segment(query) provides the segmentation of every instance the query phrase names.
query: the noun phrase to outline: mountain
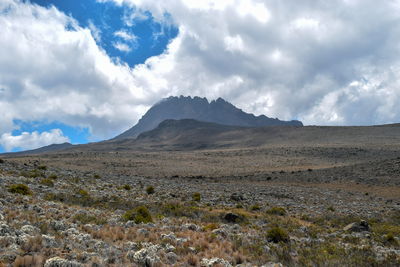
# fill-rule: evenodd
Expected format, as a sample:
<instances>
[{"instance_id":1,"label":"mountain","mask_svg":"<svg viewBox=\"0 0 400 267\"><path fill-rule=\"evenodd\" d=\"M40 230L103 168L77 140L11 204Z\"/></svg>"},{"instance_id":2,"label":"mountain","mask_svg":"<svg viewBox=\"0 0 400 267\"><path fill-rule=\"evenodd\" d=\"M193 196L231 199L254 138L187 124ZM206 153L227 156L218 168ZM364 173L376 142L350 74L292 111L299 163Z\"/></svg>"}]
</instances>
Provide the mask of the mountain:
<instances>
[{"instance_id":1,"label":"mountain","mask_svg":"<svg viewBox=\"0 0 400 267\"><path fill-rule=\"evenodd\" d=\"M46 153L60 151L69 148L73 147L75 146L67 142L66 143L58 144L53 144L35 149L18 152L7 153L1 154L7 156L9 155L16 156L40 154Z\"/></svg>"},{"instance_id":2,"label":"mountain","mask_svg":"<svg viewBox=\"0 0 400 267\"><path fill-rule=\"evenodd\" d=\"M178 120L183 119L192 119L200 121L209 122L226 125L250 127L277 126L287 125L288 126L304 126L300 121L282 121L278 119L273 119L264 115L256 116L252 114L246 113L223 99L219 98L210 102L206 98L194 97L195 98L181 96L179 97L171 97L164 99L149 109L136 125L113 139L135 138L142 133L156 128L162 121L170 119Z\"/></svg>"},{"instance_id":3,"label":"mountain","mask_svg":"<svg viewBox=\"0 0 400 267\"><path fill-rule=\"evenodd\" d=\"M116 151L122 152L137 151L190 151L202 149L220 149L229 148L234 149L288 146L292 147L317 146L329 146L344 145L348 146L372 144L377 145L386 145L400 141L400 126L395 125L379 126L307 126L303 127L291 126L281 126L249 127L224 125L190 119L183 119L181 120L166 120L160 123L155 129L142 133L136 138L130 138L118 139L78 146L69 151L105 152Z\"/></svg>"}]
</instances>

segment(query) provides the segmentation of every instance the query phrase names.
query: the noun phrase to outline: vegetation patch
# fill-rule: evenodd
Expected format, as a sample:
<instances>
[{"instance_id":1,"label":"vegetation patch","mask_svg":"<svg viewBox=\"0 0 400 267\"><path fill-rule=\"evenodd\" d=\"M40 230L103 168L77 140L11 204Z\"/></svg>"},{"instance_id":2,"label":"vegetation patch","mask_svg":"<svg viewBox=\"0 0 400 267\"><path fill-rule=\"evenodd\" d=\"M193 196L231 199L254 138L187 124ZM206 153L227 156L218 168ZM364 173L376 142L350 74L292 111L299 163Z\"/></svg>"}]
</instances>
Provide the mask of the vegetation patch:
<instances>
[{"instance_id":1,"label":"vegetation patch","mask_svg":"<svg viewBox=\"0 0 400 267\"><path fill-rule=\"evenodd\" d=\"M268 241L276 243L283 242L285 243L289 241L289 236L287 232L283 229L277 226L272 228L267 232L267 237Z\"/></svg>"},{"instance_id":2,"label":"vegetation patch","mask_svg":"<svg viewBox=\"0 0 400 267\"><path fill-rule=\"evenodd\" d=\"M140 206L134 209L130 210L128 210L122 217L122 219L125 221L133 221L137 224L144 223L149 223L153 222L152 216L151 215L148 209L144 206Z\"/></svg>"},{"instance_id":3,"label":"vegetation patch","mask_svg":"<svg viewBox=\"0 0 400 267\"><path fill-rule=\"evenodd\" d=\"M107 221L106 219L82 213L83 214L78 214L73 217L73 221L75 222L79 222L83 224L93 224L102 225L107 223Z\"/></svg>"},{"instance_id":4,"label":"vegetation patch","mask_svg":"<svg viewBox=\"0 0 400 267\"><path fill-rule=\"evenodd\" d=\"M19 174L22 176L28 178L32 178L45 177L45 176L44 172L37 169L29 171L23 171Z\"/></svg>"},{"instance_id":5,"label":"vegetation patch","mask_svg":"<svg viewBox=\"0 0 400 267\"><path fill-rule=\"evenodd\" d=\"M14 184L9 186L8 191L15 194L27 195L31 195L32 193L30 189L27 185L23 184Z\"/></svg>"},{"instance_id":6,"label":"vegetation patch","mask_svg":"<svg viewBox=\"0 0 400 267\"><path fill-rule=\"evenodd\" d=\"M201 198L201 194L198 192L194 193L192 196L192 200L198 202L200 202Z\"/></svg>"},{"instance_id":7,"label":"vegetation patch","mask_svg":"<svg viewBox=\"0 0 400 267\"><path fill-rule=\"evenodd\" d=\"M54 186L54 183L52 179L48 178L43 178L40 182L40 184L45 186L52 187Z\"/></svg>"},{"instance_id":8,"label":"vegetation patch","mask_svg":"<svg viewBox=\"0 0 400 267\"><path fill-rule=\"evenodd\" d=\"M146 193L149 194L154 194L155 192L155 190L153 186L148 186L146 189Z\"/></svg>"},{"instance_id":9,"label":"vegetation patch","mask_svg":"<svg viewBox=\"0 0 400 267\"><path fill-rule=\"evenodd\" d=\"M123 185L122 188L128 191L132 189L132 187L130 185L126 184L127 185Z\"/></svg>"},{"instance_id":10,"label":"vegetation patch","mask_svg":"<svg viewBox=\"0 0 400 267\"><path fill-rule=\"evenodd\" d=\"M285 216L287 214L286 210L282 207L273 207L268 210L267 209L267 214L274 215Z\"/></svg>"}]
</instances>

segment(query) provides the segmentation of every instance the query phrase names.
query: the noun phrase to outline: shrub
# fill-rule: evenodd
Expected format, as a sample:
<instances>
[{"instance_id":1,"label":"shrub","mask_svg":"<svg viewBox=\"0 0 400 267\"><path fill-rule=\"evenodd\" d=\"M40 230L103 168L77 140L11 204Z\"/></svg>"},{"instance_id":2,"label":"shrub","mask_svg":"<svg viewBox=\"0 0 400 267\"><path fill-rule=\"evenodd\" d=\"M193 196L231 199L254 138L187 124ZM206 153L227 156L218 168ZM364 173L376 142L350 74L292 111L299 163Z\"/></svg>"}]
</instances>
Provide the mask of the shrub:
<instances>
[{"instance_id":1,"label":"shrub","mask_svg":"<svg viewBox=\"0 0 400 267\"><path fill-rule=\"evenodd\" d=\"M82 189L78 189L76 193L77 193L78 196L83 197L89 197L89 194L86 190Z\"/></svg>"},{"instance_id":2,"label":"shrub","mask_svg":"<svg viewBox=\"0 0 400 267\"><path fill-rule=\"evenodd\" d=\"M330 206L326 209L328 209L328 211L334 212L335 210L333 206Z\"/></svg>"},{"instance_id":3,"label":"shrub","mask_svg":"<svg viewBox=\"0 0 400 267\"><path fill-rule=\"evenodd\" d=\"M219 228L219 224L214 223L210 223L206 225L203 227L204 232L205 231L211 231L216 229Z\"/></svg>"},{"instance_id":4,"label":"shrub","mask_svg":"<svg viewBox=\"0 0 400 267\"><path fill-rule=\"evenodd\" d=\"M122 187L122 188L128 191L131 190L131 186L127 184Z\"/></svg>"},{"instance_id":5,"label":"shrub","mask_svg":"<svg viewBox=\"0 0 400 267\"><path fill-rule=\"evenodd\" d=\"M52 174L47 177L50 179L55 180L59 177L55 174Z\"/></svg>"},{"instance_id":6,"label":"shrub","mask_svg":"<svg viewBox=\"0 0 400 267\"><path fill-rule=\"evenodd\" d=\"M193 194L192 197L193 201L195 201L200 202L201 198L201 194L198 192L197 192Z\"/></svg>"},{"instance_id":7,"label":"shrub","mask_svg":"<svg viewBox=\"0 0 400 267\"><path fill-rule=\"evenodd\" d=\"M26 255L24 256L17 256L12 264L12 267L25 267L42 266L44 262L43 257L40 255ZM0 266L2 266L1 264L0 262Z\"/></svg>"},{"instance_id":8,"label":"shrub","mask_svg":"<svg viewBox=\"0 0 400 267\"><path fill-rule=\"evenodd\" d=\"M187 256L187 264L190 266L199 266L199 260L198 256L192 254L189 254L188 258Z\"/></svg>"},{"instance_id":9,"label":"shrub","mask_svg":"<svg viewBox=\"0 0 400 267\"><path fill-rule=\"evenodd\" d=\"M95 175L94 173L93 178L98 179L102 178L99 176L101 175L96 174Z\"/></svg>"},{"instance_id":10,"label":"shrub","mask_svg":"<svg viewBox=\"0 0 400 267\"><path fill-rule=\"evenodd\" d=\"M44 200L50 201L54 201L57 200L57 195L53 193L46 193L44 196Z\"/></svg>"},{"instance_id":11,"label":"shrub","mask_svg":"<svg viewBox=\"0 0 400 267\"><path fill-rule=\"evenodd\" d=\"M94 216L86 214L78 214L73 217L74 222L75 221L77 221L83 224L93 224L102 225L106 223L108 221L104 218L101 218Z\"/></svg>"},{"instance_id":12,"label":"shrub","mask_svg":"<svg viewBox=\"0 0 400 267\"><path fill-rule=\"evenodd\" d=\"M32 193L28 186L24 184L14 184L10 186L8 190L9 192L18 194L27 195L31 195Z\"/></svg>"},{"instance_id":13,"label":"shrub","mask_svg":"<svg viewBox=\"0 0 400 267\"><path fill-rule=\"evenodd\" d=\"M286 215L286 210L282 207L273 207L268 210L267 211L268 214L275 215L283 216Z\"/></svg>"},{"instance_id":14,"label":"shrub","mask_svg":"<svg viewBox=\"0 0 400 267\"><path fill-rule=\"evenodd\" d=\"M6 162L4 160L0 158L0 164L2 164Z\"/></svg>"},{"instance_id":15,"label":"shrub","mask_svg":"<svg viewBox=\"0 0 400 267\"><path fill-rule=\"evenodd\" d=\"M285 243L289 241L289 237L286 231L283 229L279 227L272 227L267 233L267 237L268 241L275 242L273 243L285 242Z\"/></svg>"},{"instance_id":16,"label":"shrub","mask_svg":"<svg viewBox=\"0 0 400 267\"><path fill-rule=\"evenodd\" d=\"M394 236L393 233L389 233L384 236L386 242L389 243L393 244L397 244L397 241Z\"/></svg>"},{"instance_id":17,"label":"shrub","mask_svg":"<svg viewBox=\"0 0 400 267\"><path fill-rule=\"evenodd\" d=\"M47 178L43 178L40 182L40 184L51 187L55 186L54 185L54 183L52 179Z\"/></svg>"},{"instance_id":18,"label":"shrub","mask_svg":"<svg viewBox=\"0 0 400 267\"><path fill-rule=\"evenodd\" d=\"M38 166L38 170L43 170L43 171L47 170L47 166L43 165L39 165L41 166Z\"/></svg>"},{"instance_id":19,"label":"shrub","mask_svg":"<svg viewBox=\"0 0 400 267\"><path fill-rule=\"evenodd\" d=\"M43 177L45 176L43 172L35 169L36 170L32 170L28 172L29 171L24 171L20 173L20 175L25 177L28 178L32 178Z\"/></svg>"},{"instance_id":20,"label":"shrub","mask_svg":"<svg viewBox=\"0 0 400 267\"><path fill-rule=\"evenodd\" d=\"M153 186L148 186L146 189L147 194L152 194L156 191L155 190Z\"/></svg>"},{"instance_id":21,"label":"shrub","mask_svg":"<svg viewBox=\"0 0 400 267\"><path fill-rule=\"evenodd\" d=\"M259 205L255 204L256 205L252 205L250 208L251 211L257 211L261 210L261 207Z\"/></svg>"},{"instance_id":22,"label":"shrub","mask_svg":"<svg viewBox=\"0 0 400 267\"><path fill-rule=\"evenodd\" d=\"M122 219L125 221L133 221L137 224L144 223L148 223L153 222L151 214L145 206L140 206L134 209L130 210L128 210L122 217Z\"/></svg>"}]
</instances>

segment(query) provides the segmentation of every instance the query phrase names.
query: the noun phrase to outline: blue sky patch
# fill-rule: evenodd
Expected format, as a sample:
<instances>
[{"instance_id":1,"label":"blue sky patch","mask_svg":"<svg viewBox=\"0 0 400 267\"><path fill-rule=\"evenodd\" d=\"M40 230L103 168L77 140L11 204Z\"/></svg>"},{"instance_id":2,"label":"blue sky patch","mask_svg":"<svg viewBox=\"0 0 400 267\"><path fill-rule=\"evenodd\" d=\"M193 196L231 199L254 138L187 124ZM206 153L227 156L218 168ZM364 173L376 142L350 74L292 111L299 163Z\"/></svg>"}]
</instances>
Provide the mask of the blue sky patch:
<instances>
[{"instance_id":1,"label":"blue sky patch","mask_svg":"<svg viewBox=\"0 0 400 267\"><path fill-rule=\"evenodd\" d=\"M134 65L143 63L150 57L162 54L171 40L176 37L178 33L178 29L171 24L166 25L155 21L151 14L148 11L141 16L132 18L131 14L135 14L135 10L125 5L119 6L111 2L104 2L100 3L95 0L75 1L45 0L33 0L29 2L46 7L53 5L58 9L76 20L80 26L91 29L92 34L96 40L97 44L106 51L109 56L118 62L124 62L133 67ZM165 17L168 18L168 13Z\"/></svg>"},{"instance_id":2,"label":"blue sky patch","mask_svg":"<svg viewBox=\"0 0 400 267\"><path fill-rule=\"evenodd\" d=\"M14 125L16 125L18 129L13 130L12 133L13 136L20 136L23 132L27 132L31 133L37 131L38 133L49 132L54 129L60 129L63 133L63 135L69 138L72 144L83 144L88 142L90 138L90 133L88 128L72 127L68 125L64 124L60 122L52 122L40 121L26 122L19 120L14 120ZM10 152L16 152L22 150L16 147ZM5 152L5 150L0 144L0 153Z\"/></svg>"}]
</instances>

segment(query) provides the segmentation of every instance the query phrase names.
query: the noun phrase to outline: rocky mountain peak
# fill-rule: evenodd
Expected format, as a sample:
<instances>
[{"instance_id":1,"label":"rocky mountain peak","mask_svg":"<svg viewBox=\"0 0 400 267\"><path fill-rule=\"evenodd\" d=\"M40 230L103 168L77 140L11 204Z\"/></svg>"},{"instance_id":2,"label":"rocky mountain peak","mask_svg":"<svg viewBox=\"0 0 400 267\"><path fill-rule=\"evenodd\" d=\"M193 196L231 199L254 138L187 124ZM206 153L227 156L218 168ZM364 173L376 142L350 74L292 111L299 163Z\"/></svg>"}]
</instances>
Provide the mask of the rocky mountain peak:
<instances>
[{"instance_id":1,"label":"rocky mountain peak","mask_svg":"<svg viewBox=\"0 0 400 267\"><path fill-rule=\"evenodd\" d=\"M218 123L218 124L235 126L256 127L285 125L298 126L302 126L301 121L283 121L276 119L269 118L263 115L257 116L247 113L236 107L222 98L219 98L210 102L206 98L186 96L171 96L160 101L148 110L135 126L115 138L116 139L131 138L135 138L142 133L154 129L163 121L169 119L179 120L182 119L194 119L200 121Z\"/></svg>"}]
</instances>

